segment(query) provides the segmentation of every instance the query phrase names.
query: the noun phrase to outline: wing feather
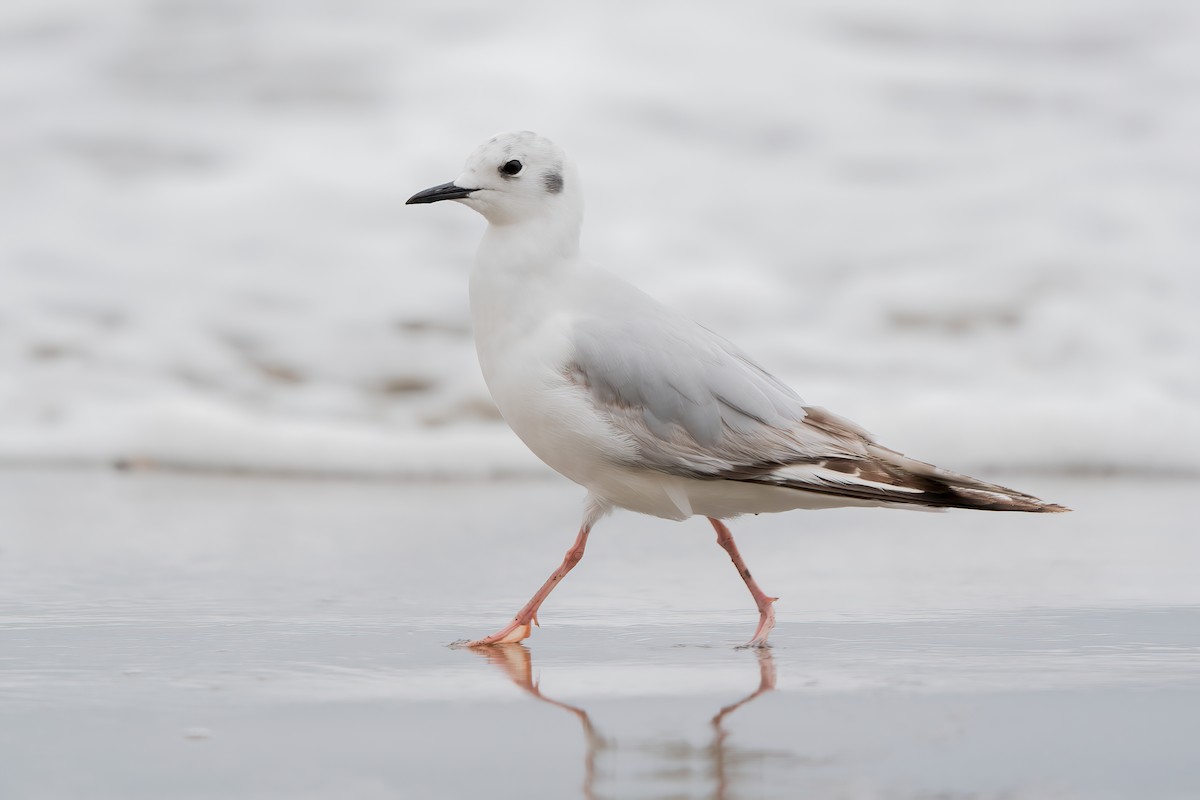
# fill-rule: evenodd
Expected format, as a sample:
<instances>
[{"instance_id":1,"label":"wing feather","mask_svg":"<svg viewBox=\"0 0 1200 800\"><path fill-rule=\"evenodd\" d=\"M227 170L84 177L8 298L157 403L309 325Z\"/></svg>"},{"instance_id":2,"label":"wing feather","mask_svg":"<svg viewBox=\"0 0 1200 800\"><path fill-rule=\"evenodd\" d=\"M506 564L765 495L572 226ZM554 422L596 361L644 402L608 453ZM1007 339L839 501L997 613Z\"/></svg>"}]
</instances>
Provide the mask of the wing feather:
<instances>
[{"instance_id":1,"label":"wing feather","mask_svg":"<svg viewBox=\"0 0 1200 800\"><path fill-rule=\"evenodd\" d=\"M719 478L759 473L788 464L864 454L869 437L852 423L828 424L832 416L805 406L799 395L721 337L681 317L655 316L649 319L620 321L589 319L577 324L574 331L574 357L567 371L570 378L586 389L599 413L637 445L640 466L684 477Z\"/></svg>"},{"instance_id":2,"label":"wing feather","mask_svg":"<svg viewBox=\"0 0 1200 800\"><path fill-rule=\"evenodd\" d=\"M587 391L595 408L622 436L635 444L638 458L628 466L689 478L753 482L884 505L902 504L932 508L963 507L994 510L1057 511L1066 510L1026 494L941 469L880 446L864 428L818 407L806 406L797 394L726 340L683 317L664 311L618 320L586 319L574 327L574 358L566 370L567 378Z\"/></svg>"}]
</instances>

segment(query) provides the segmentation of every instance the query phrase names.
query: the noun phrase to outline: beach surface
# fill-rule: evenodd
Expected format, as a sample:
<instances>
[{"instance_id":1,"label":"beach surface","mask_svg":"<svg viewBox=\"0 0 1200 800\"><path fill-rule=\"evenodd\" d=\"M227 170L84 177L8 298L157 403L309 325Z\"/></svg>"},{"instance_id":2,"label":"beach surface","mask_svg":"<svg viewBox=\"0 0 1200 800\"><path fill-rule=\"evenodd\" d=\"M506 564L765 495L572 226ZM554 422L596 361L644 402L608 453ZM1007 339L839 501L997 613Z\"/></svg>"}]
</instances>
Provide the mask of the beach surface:
<instances>
[{"instance_id":1,"label":"beach surface","mask_svg":"<svg viewBox=\"0 0 1200 800\"><path fill-rule=\"evenodd\" d=\"M9 470L0 477L0 795L11 800L73 798L736 798L1179 798L1200 796L1200 581L1200 538L1186 521L1199 485L1181 480L990 476L1077 509L1064 516L855 510L763 516L734 521L733 530L760 584L781 597L772 650L740 650L757 617L743 587L703 520L675 523L619 513L599 525L585 559L543 607L540 627L525 644L474 652L449 645L497 629L543 580L573 538L581 492L564 481L361 482L125 472Z\"/></svg>"}]
</instances>

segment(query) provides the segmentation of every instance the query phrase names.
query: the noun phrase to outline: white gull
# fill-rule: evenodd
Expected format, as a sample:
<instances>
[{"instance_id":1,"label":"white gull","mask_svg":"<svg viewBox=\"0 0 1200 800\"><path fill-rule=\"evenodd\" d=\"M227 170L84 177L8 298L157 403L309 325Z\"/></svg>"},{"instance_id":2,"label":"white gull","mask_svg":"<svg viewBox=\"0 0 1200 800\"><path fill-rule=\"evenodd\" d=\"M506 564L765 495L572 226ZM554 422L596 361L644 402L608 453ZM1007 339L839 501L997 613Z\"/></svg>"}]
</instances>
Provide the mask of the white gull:
<instances>
[{"instance_id":1,"label":"white gull","mask_svg":"<svg viewBox=\"0 0 1200 800\"><path fill-rule=\"evenodd\" d=\"M455 200L481 213L489 221L469 283L474 332L482 373L502 417L529 448L550 467L589 490L579 536L556 571L504 629L469 646L521 641L529 635L543 600L582 557L591 527L615 506L678 521L698 514L708 518L756 602L761 618L749 646L764 646L774 623L773 601L751 576L723 520L740 514L851 506L970 509L1042 512L1067 510L1023 493L940 469L877 444L867 430L809 404L733 344L661 304L627 282L587 264L578 251L584 201L577 171L558 145L530 131L500 134L475 149L456 180L415 194L408 204Z\"/></svg>"}]
</instances>

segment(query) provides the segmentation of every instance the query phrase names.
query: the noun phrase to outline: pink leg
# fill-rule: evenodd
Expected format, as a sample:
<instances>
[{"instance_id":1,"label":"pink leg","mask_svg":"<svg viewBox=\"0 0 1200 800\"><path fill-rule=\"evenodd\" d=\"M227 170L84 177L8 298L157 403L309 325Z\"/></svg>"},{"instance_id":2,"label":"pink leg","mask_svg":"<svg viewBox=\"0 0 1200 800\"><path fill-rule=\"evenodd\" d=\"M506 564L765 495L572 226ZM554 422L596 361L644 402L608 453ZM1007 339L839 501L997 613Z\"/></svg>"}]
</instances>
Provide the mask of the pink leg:
<instances>
[{"instance_id":1,"label":"pink leg","mask_svg":"<svg viewBox=\"0 0 1200 800\"><path fill-rule=\"evenodd\" d=\"M768 637L775 624L773 604L778 598L767 596L756 583L740 554L729 530L719 519L708 518L717 533L717 543L726 550L755 601L760 614L760 621L753 637L745 646L750 647L766 647Z\"/></svg>"},{"instance_id":2,"label":"pink leg","mask_svg":"<svg viewBox=\"0 0 1200 800\"><path fill-rule=\"evenodd\" d=\"M467 642L464 646L477 647L505 643L519 642L531 634L533 624L537 624L537 613L540 606L563 577L582 559L592 523L590 519L584 522L572 547L567 552L562 563L524 607L520 611L509 625L494 634L478 640Z\"/></svg>"}]
</instances>

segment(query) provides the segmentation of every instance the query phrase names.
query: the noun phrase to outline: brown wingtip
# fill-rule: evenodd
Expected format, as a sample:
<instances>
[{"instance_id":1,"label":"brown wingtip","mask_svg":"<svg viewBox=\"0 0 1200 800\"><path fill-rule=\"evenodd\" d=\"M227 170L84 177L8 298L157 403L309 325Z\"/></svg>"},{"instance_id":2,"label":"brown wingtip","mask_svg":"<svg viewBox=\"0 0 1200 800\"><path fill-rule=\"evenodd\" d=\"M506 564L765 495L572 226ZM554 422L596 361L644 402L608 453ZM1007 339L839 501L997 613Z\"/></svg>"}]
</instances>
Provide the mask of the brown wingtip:
<instances>
[{"instance_id":1,"label":"brown wingtip","mask_svg":"<svg viewBox=\"0 0 1200 800\"><path fill-rule=\"evenodd\" d=\"M993 484L985 484L964 476L952 476L959 481L955 483L948 482L948 487L959 502L941 502L946 506L953 507L972 508L980 510L1039 513L1060 513L1072 510L1062 505L1047 502L1033 496Z\"/></svg>"},{"instance_id":2,"label":"brown wingtip","mask_svg":"<svg viewBox=\"0 0 1200 800\"><path fill-rule=\"evenodd\" d=\"M1035 513L1059 513L1071 511L1067 506L1043 501L1035 497L1002 487L996 487L990 491L977 489L973 487L954 486L955 494L967 501L959 507L974 508L981 510L1008 511Z\"/></svg>"}]
</instances>

